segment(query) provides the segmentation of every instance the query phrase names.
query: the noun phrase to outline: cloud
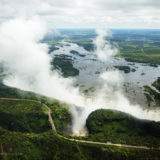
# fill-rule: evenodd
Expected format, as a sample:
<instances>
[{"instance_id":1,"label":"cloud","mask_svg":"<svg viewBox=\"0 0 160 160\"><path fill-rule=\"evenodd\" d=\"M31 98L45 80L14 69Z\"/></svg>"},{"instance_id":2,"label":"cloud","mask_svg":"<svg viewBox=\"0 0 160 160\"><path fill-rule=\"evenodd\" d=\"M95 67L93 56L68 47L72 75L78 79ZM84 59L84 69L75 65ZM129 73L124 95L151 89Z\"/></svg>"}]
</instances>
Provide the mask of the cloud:
<instances>
[{"instance_id":1,"label":"cloud","mask_svg":"<svg viewBox=\"0 0 160 160\"><path fill-rule=\"evenodd\" d=\"M109 36L107 37L111 36L111 34L108 30L108 33L106 30L102 30L101 28L101 30L97 29L96 32L97 33L97 37L94 41L94 42L96 49L95 48L95 53L101 61L104 61L109 60L110 57L117 54L118 52L118 51L117 47L114 47L114 46L110 44L110 42L105 40L106 36Z\"/></svg>"},{"instance_id":2,"label":"cloud","mask_svg":"<svg viewBox=\"0 0 160 160\"><path fill-rule=\"evenodd\" d=\"M47 21L49 25L58 28L71 28L69 27L76 28L102 28L106 27L121 28L160 28L160 23L159 18L160 12L159 7L160 9L160 1L156 0L136 0L132 1L126 0L77 0L72 1L70 0L44 0L46 1L40 0L0 0L0 14L1 12L0 20L1 22L6 20L9 18L22 17L29 18L35 16L40 16L43 20ZM151 17L146 20L145 18L150 16Z\"/></svg>"},{"instance_id":3,"label":"cloud","mask_svg":"<svg viewBox=\"0 0 160 160\"><path fill-rule=\"evenodd\" d=\"M48 46L39 42L43 37L46 33L46 28L44 24L38 19L33 19L28 21L20 19L16 19L14 20L8 21L0 25L0 49L1 47L0 56L0 62L4 62L5 66L5 71L9 74L4 81L7 84L21 89L33 91L38 93L42 93L47 96L56 98L61 100L73 104L76 99L76 104L80 106L83 105L81 97L79 94L79 89L73 86L74 79L66 79L62 77L56 72L51 72L50 69L51 68L50 64L51 58L48 52Z\"/></svg>"}]
</instances>

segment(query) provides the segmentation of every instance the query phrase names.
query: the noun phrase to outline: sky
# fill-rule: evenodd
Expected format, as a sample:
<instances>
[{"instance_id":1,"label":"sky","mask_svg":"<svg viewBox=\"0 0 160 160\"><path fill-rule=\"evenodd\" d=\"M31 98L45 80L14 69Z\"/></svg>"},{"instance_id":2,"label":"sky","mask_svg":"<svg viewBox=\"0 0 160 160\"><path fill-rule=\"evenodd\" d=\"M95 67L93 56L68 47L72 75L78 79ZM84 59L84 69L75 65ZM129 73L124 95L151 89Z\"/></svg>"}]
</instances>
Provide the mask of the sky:
<instances>
[{"instance_id":1,"label":"sky","mask_svg":"<svg viewBox=\"0 0 160 160\"><path fill-rule=\"evenodd\" d=\"M137 28L143 29L147 28L152 29L160 29L160 0L0 0L0 23L1 23L10 19L18 18L22 18L29 19L35 17L37 17L46 22L52 28L112 28L134 28L139 29Z\"/></svg>"}]
</instances>

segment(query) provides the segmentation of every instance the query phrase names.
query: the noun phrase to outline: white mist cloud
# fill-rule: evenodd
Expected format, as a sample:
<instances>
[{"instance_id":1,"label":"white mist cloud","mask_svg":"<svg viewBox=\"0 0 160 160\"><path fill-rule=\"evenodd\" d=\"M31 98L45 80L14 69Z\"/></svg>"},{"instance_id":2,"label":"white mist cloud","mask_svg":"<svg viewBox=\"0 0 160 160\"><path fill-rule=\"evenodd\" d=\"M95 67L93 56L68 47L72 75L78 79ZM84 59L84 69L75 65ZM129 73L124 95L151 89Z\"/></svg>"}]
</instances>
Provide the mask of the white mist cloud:
<instances>
[{"instance_id":1,"label":"white mist cloud","mask_svg":"<svg viewBox=\"0 0 160 160\"><path fill-rule=\"evenodd\" d=\"M0 25L0 61L4 62L6 72L10 74L4 80L5 84L26 90L32 91L67 102L68 103L76 107L72 107L73 121L73 125L72 129L74 133L78 135L81 134L81 130L84 126L87 118L89 114L97 109L103 108L107 108L114 109L130 113L136 117L149 119L156 120L160 120L159 111L145 111L138 106L134 106L130 104L128 100L124 96L121 90L121 83L123 82L123 78L118 71L108 71L102 74L98 77L99 81L102 85L102 87L98 89L97 94L92 98L86 98L79 92L79 88L74 87L74 78L64 78L55 71L51 72L50 67L51 69L50 62L51 58L48 52L48 45L40 43L40 41L46 32L46 26L38 19L27 20L17 19L14 20L8 21ZM102 53L106 53L107 49L106 44L103 39L104 31L99 31L99 37L102 37L97 42L99 46L99 51ZM108 54L107 58L112 55L113 54ZM113 49L109 46L109 50ZM103 43L102 48L100 43ZM79 109L76 108L78 105Z\"/></svg>"},{"instance_id":2,"label":"white mist cloud","mask_svg":"<svg viewBox=\"0 0 160 160\"><path fill-rule=\"evenodd\" d=\"M108 36L108 37L112 35L111 34L109 31L97 29L96 32L97 33L97 37L94 41L95 46L96 48L95 53L101 61L104 61L109 60L110 57L116 55L118 51L117 47L116 49L113 45L112 46L108 40L107 42L105 38Z\"/></svg>"},{"instance_id":3,"label":"white mist cloud","mask_svg":"<svg viewBox=\"0 0 160 160\"><path fill-rule=\"evenodd\" d=\"M56 72L51 72L50 69L51 68L50 63L51 58L48 54L48 46L39 42L42 38L46 32L45 26L38 20L31 20L27 21L19 19L15 19L17 20L12 20L5 23L0 26L0 49L1 47L0 54L0 61L4 61L8 73L11 73L4 81L6 84L14 86L21 89L34 91L43 94L47 96L53 97L69 103L74 103L76 100L76 104L81 106L83 101L81 99L78 88L73 87L74 79L66 79L62 77Z\"/></svg>"}]
</instances>

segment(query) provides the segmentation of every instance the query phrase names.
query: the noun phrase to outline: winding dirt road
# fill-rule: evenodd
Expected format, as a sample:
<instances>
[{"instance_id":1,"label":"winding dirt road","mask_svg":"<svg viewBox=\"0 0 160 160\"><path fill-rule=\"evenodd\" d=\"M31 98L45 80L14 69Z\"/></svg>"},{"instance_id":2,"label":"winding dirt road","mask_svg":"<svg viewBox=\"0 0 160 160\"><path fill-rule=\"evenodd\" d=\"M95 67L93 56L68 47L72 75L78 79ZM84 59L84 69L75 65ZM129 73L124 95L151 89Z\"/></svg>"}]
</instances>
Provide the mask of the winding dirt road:
<instances>
[{"instance_id":1,"label":"winding dirt road","mask_svg":"<svg viewBox=\"0 0 160 160\"><path fill-rule=\"evenodd\" d=\"M51 114L51 111L49 107L45 104L43 104L46 108L48 110L48 114L47 112L49 119L49 121L51 125L53 131L57 134L56 128L53 121Z\"/></svg>"},{"instance_id":2,"label":"winding dirt road","mask_svg":"<svg viewBox=\"0 0 160 160\"><path fill-rule=\"evenodd\" d=\"M100 142L91 141L81 140L70 138L68 138L58 134L56 130L56 128L54 124L54 122L51 115L51 111L49 107L45 104L43 104L48 111L49 122L50 122L52 129L57 136L66 140L74 142L79 142L81 143L94 144L108 146L114 146L118 147L131 148L139 149L154 150L160 150L159 148L156 148L144 146L126 145L127 144L116 144L109 142L106 143ZM0 100L7 100L20 101L22 100L35 102L42 103L39 101L27 99L10 98L0 98Z\"/></svg>"}]
</instances>

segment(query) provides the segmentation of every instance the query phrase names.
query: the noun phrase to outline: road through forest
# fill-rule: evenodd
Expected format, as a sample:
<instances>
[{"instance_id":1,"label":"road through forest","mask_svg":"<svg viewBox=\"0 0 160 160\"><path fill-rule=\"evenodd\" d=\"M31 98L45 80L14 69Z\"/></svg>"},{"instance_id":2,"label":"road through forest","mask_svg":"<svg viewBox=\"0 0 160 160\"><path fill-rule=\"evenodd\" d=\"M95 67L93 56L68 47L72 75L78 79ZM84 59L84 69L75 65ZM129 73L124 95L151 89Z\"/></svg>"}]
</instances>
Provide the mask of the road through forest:
<instances>
[{"instance_id":1,"label":"road through forest","mask_svg":"<svg viewBox=\"0 0 160 160\"><path fill-rule=\"evenodd\" d=\"M54 122L51 115L51 111L49 107L45 104L41 104L46 108L48 112L47 112L49 120L49 122L54 133L59 137L69 141L82 143L93 144L108 146L113 146L120 147L129 148L142 149L151 150L149 149L154 150L160 150L159 148L156 148L144 146L137 146L133 145L121 144L117 144L109 142L106 143L102 142L89 141L85 140L80 140L72 138L65 137L57 133L56 128L54 124ZM36 102L41 103L40 101L36 100L25 99L11 98L0 98L0 100L9 100L20 101L22 100Z\"/></svg>"}]
</instances>

